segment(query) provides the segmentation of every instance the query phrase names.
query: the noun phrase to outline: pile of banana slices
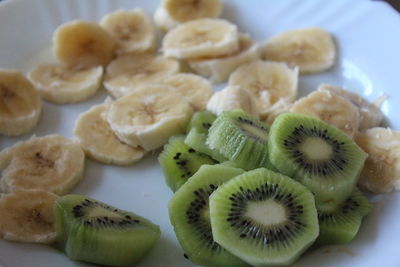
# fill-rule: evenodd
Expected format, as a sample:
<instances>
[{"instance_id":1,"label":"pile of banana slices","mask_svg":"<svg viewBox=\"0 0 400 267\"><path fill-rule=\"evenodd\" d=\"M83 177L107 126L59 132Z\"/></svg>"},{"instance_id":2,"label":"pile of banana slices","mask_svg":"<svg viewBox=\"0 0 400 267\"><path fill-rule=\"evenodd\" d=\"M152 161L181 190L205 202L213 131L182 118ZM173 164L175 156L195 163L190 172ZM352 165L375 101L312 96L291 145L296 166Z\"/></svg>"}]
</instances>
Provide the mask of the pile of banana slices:
<instances>
[{"instance_id":1,"label":"pile of banana slices","mask_svg":"<svg viewBox=\"0 0 400 267\"><path fill-rule=\"evenodd\" d=\"M57 104L74 103L87 100L103 86L110 95L103 103L92 107L76 120L73 141L58 135L30 138L0 152L1 190L4 194L0 196L0 211L11 205L39 205L34 201L9 202L10 194L33 189L48 192L40 197L45 201L54 201L54 196L69 193L82 178L85 155L105 164L128 165L138 161L148 152L162 147L171 136L184 133L186 125L194 112L206 109L216 114L238 108L269 123L283 112L297 112L317 117L342 130L355 140L370 155L359 184L374 192L388 192L400 189L400 153L400 132L380 127L383 117L379 107L381 103L370 103L358 95L335 86L323 84L307 96L297 99L299 75L318 73L329 70L336 62L337 49L331 34L320 28L298 29L284 32L259 43L248 34L240 31L237 25L220 17L223 7L221 0L163 0L152 18L139 7L132 10L118 10L104 16L99 23L77 20L60 25L53 34L53 50L59 64L41 63L26 76L15 70L0 69L0 135L17 136L28 133L37 125L42 111L41 99ZM0 217L0 235L7 239L30 242L50 242L54 236L48 228L39 230L43 232L32 239L33 233L23 237L5 217ZM213 94L213 84L227 82L227 87ZM163 37L159 48L158 29ZM30 192L18 199L30 198Z\"/></svg>"}]
</instances>

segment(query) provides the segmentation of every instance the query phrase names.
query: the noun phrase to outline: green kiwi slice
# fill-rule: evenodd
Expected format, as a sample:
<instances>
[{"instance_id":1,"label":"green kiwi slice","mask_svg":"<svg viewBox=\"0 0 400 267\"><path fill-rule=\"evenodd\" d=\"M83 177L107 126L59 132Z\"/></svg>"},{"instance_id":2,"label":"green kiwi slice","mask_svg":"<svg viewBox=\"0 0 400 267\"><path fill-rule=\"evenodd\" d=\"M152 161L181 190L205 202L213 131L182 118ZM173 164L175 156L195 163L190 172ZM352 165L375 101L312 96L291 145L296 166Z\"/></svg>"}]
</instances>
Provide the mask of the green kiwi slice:
<instances>
[{"instance_id":1,"label":"green kiwi slice","mask_svg":"<svg viewBox=\"0 0 400 267\"><path fill-rule=\"evenodd\" d=\"M367 155L345 133L334 127L329 125L318 119L309 116L293 113L286 113L281 115L276 119L271 127L269 138L269 155L270 161L280 172L293 178L299 181L311 190L315 195L317 206L319 210L327 212L332 212L345 200L349 197L354 187Z\"/></svg>"},{"instance_id":2,"label":"green kiwi slice","mask_svg":"<svg viewBox=\"0 0 400 267\"><path fill-rule=\"evenodd\" d=\"M219 187L210 197L210 214L212 231L215 241L233 254L250 264L255 266L288 265L294 262L317 238L319 231L317 213L313 195L305 186L288 177L264 168L249 171L237 176Z\"/></svg>"},{"instance_id":3,"label":"green kiwi slice","mask_svg":"<svg viewBox=\"0 0 400 267\"><path fill-rule=\"evenodd\" d=\"M55 221L55 227L57 235L57 241L60 248L65 251L66 255L73 260L83 261L97 264L115 266L122 266L131 265L141 260L152 248L160 236L160 231L159 227L148 220L133 213L121 210L110 206L101 202L79 195L67 195L58 199L54 205Z\"/></svg>"},{"instance_id":4,"label":"green kiwi slice","mask_svg":"<svg viewBox=\"0 0 400 267\"><path fill-rule=\"evenodd\" d=\"M323 212L319 212L318 216L320 228L320 234L315 243L319 245L334 244L344 244L350 242L357 234L361 224L363 217L367 215L371 210L371 204L365 196L356 188L355 189L352 194L340 205L336 211L331 213Z\"/></svg>"},{"instance_id":5,"label":"green kiwi slice","mask_svg":"<svg viewBox=\"0 0 400 267\"><path fill-rule=\"evenodd\" d=\"M235 168L219 165L203 165L196 174L191 177L175 194L169 202L169 216L179 242L183 249L187 258L196 264L206 266L248 266L245 263L224 249L214 241L211 230L209 210L208 205L209 199L209 195L222 184L232 178L244 172L243 170Z\"/></svg>"},{"instance_id":6,"label":"green kiwi slice","mask_svg":"<svg viewBox=\"0 0 400 267\"><path fill-rule=\"evenodd\" d=\"M184 143L185 137L183 136L172 136L164 147L158 158L159 164L161 165L167 184L171 189L174 193L183 184L199 169L201 165L206 164L215 164L218 162L213 159L207 155L199 152Z\"/></svg>"},{"instance_id":7,"label":"green kiwi slice","mask_svg":"<svg viewBox=\"0 0 400 267\"><path fill-rule=\"evenodd\" d=\"M189 123L187 127L187 132L188 132L193 128L198 128L200 132L205 133L207 133L212 124L215 120L218 117L212 113L208 111L200 111L193 114Z\"/></svg>"},{"instance_id":8,"label":"green kiwi slice","mask_svg":"<svg viewBox=\"0 0 400 267\"><path fill-rule=\"evenodd\" d=\"M209 130L208 138L206 142L209 147L218 151L229 160L237 164L237 166L246 170L250 170L261 167L265 167L267 165L268 157L268 136L269 126L241 110L234 110L222 113L214 122Z\"/></svg>"}]
</instances>

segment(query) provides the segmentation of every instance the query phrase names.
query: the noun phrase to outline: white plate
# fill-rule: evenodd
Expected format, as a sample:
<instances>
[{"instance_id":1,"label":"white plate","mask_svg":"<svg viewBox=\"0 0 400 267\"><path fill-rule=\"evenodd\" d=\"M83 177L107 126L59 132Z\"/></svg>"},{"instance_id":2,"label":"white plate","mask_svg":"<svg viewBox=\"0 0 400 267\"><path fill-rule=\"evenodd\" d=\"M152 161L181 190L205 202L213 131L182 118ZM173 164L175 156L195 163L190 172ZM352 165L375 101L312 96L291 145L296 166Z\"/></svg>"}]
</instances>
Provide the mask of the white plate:
<instances>
[{"instance_id":1,"label":"white plate","mask_svg":"<svg viewBox=\"0 0 400 267\"><path fill-rule=\"evenodd\" d=\"M390 96L382 108L393 128L400 129L400 120L396 106L400 101L399 85L400 39L400 15L387 5L381 2L339 0L335 1L313 0L283 0L279 1L243 0L225 0L225 7L223 17L231 20L238 24L241 31L249 32L257 41L262 41L271 36L284 30L312 26L320 26L333 33L339 46L339 61L335 68L323 74L301 77L300 86L302 94L314 89L321 82L329 82L357 92L372 100L385 93ZM139 5L151 14L159 4L159 1L140 0L38 0L34 1L22 0L8 0L0 4L0 68L15 68L26 72L42 60L51 60L50 42L53 30L60 24L76 18L97 21L105 14L119 8L133 8ZM123 209L130 210L150 219L161 226L162 234L161 238L153 250L138 266L193 266L184 257L169 221L166 205L173 194L166 185L155 155L151 155L132 167L119 167L107 166L88 160L84 180L74 189L74 193L83 194ZM390 194L376 197L373 211L364 222L358 235L350 244L315 250L303 256L296 266L400 266L399 240L400 194ZM106 95L104 90L87 102L70 105L54 105L45 103L42 117L38 127L30 134L17 138L0 137L0 149L13 144L17 141L29 138L31 134L41 135L58 133L71 138L74 122L78 115L94 104L102 102ZM0 266L6 267L33 266L86 266L86 264L71 261L62 253L51 247L38 245L13 243L0 240Z\"/></svg>"}]
</instances>

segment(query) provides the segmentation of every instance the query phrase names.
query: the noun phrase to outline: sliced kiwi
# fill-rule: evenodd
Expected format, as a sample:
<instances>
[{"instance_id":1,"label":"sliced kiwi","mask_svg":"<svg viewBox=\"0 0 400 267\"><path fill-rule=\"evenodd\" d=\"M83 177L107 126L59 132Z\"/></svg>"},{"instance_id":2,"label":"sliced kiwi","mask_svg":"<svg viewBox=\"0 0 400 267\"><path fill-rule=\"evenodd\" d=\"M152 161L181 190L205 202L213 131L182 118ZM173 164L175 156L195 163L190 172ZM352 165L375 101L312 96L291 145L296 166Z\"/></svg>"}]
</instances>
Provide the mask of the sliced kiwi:
<instances>
[{"instance_id":1,"label":"sliced kiwi","mask_svg":"<svg viewBox=\"0 0 400 267\"><path fill-rule=\"evenodd\" d=\"M336 211L331 213L323 212L319 212L318 216L320 228L320 234L316 242L317 245L334 244L344 244L350 242L358 232L363 218L365 216L371 211L371 204L365 196L356 188L353 192L339 207Z\"/></svg>"},{"instance_id":2,"label":"sliced kiwi","mask_svg":"<svg viewBox=\"0 0 400 267\"><path fill-rule=\"evenodd\" d=\"M177 237L188 259L196 264L206 266L248 266L245 263L224 249L214 241L211 230L209 210L208 205L209 199L209 195L223 183L245 171L235 168L219 165L203 165L194 176L177 191L169 203L169 215Z\"/></svg>"},{"instance_id":3,"label":"sliced kiwi","mask_svg":"<svg viewBox=\"0 0 400 267\"><path fill-rule=\"evenodd\" d=\"M331 126L320 120L309 116L292 113L286 113L281 115L276 119L271 127L269 138L269 155L270 161L280 172L293 178L299 181L311 190L315 195L317 206L319 210L327 212L332 212L345 200L349 197L354 187L367 155L344 133L335 127Z\"/></svg>"},{"instance_id":4,"label":"sliced kiwi","mask_svg":"<svg viewBox=\"0 0 400 267\"><path fill-rule=\"evenodd\" d=\"M170 138L168 142L164 147L158 158L158 160L163 170L167 185L175 192L183 184L199 169L201 165L206 164L215 164L218 162L205 154L201 153L190 147L184 143L185 137L183 136L175 136Z\"/></svg>"},{"instance_id":5,"label":"sliced kiwi","mask_svg":"<svg viewBox=\"0 0 400 267\"><path fill-rule=\"evenodd\" d=\"M267 143L269 126L241 110L234 110L232 111L224 112L215 120L210 129L206 143L212 149L216 149L229 160L237 164L237 166L246 170L251 170L260 167L265 167L268 160L268 147Z\"/></svg>"},{"instance_id":6,"label":"sliced kiwi","mask_svg":"<svg viewBox=\"0 0 400 267\"><path fill-rule=\"evenodd\" d=\"M239 175L219 187L210 197L210 214L212 230L215 241L233 254L250 264L255 266L288 265L295 261L317 238L319 230L317 214L313 195L305 186L288 177L263 168L259 168Z\"/></svg>"},{"instance_id":7,"label":"sliced kiwi","mask_svg":"<svg viewBox=\"0 0 400 267\"><path fill-rule=\"evenodd\" d=\"M201 111L194 113L187 127L187 132L188 132L193 128L198 128L200 132L207 133L212 124L215 120L216 119L216 115L208 111Z\"/></svg>"},{"instance_id":8,"label":"sliced kiwi","mask_svg":"<svg viewBox=\"0 0 400 267\"><path fill-rule=\"evenodd\" d=\"M54 205L55 219L55 227L57 235L57 239L59 247L64 250L68 257L74 260L84 261L101 265L122 266L131 265L139 261L148 253L160 236L160 231L159 227L148 220L133 213L121 210L95 200L79 195L68 195L58 199Z\"/></svg>"}]
</instances>

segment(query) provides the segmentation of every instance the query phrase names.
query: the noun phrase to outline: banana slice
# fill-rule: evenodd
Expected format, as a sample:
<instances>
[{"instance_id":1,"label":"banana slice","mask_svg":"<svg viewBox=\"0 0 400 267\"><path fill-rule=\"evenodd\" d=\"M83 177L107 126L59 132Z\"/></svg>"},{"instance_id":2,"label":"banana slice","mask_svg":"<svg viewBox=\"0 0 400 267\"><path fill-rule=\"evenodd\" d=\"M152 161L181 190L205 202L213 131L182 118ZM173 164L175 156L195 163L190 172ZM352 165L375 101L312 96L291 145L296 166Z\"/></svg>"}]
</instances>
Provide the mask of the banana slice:
<instances>
[{"instance_id":1,"label":"banana slice","mask_svg":"<svg viewBox=\"0 0 400 267\"><path fill-rule=\"evenodd\" d=\"M28 77L35 86L43 98L48 101L59 104L80 102L85 100L94 95L100 87L103 73L103 69L102 66L80 69L69 67L63 65L47 64L40 64L28 74Z\"/></svg>"},{"instance_id":2,"label":"banana slice","mask_svg":"<svg viewBox=\"0 0 400 267\"><path fill-rule=\"evenodd\" d=\"M219 17L222 11L223 5L221 1L217 0L163 0L162 6L173 20L180 22L185 22L198 19L205 18L214 18Z\"/></svg>"},{"instance_id":3,"label":"banana slice","mask_svg":"<svg viewBox=\"0 0 400 267\"><path fill-rule=\"evenodd\" d=\"M145 154L143 149L139 147L135 148L121 142L113 132L107 122L103 119L102 115L111 103L107 103L99 105L93 107L86 112L80 115L75 124L74 133L75 137L78 141L87 155L93 159L106 164L125 165L129 165L140 160Z\"/></svg>"},{"instance_id":4,"label":"banana slice","mask_svg":"<svg viewBox=\"0 0 400 267\"><path fill-rule=\"evenodd\" d=\"M97 23L79 20L74 21L63 24L56 29L53 36L54 54L59 60L69 66L86 67L90 67L108 64L114 56L115 42L113 38L101 27Z\"/></svg>"},{"instance_id":5,"label":"banana slice","mask_svg":"<svg viewBox=\"0 0 400 267\"><path fill-rule=\"evenodd\" d=\"M237 26L223 19L215 19L205 18L186 22L177 26L166 34L162 42L162 50L165 56L170 57L183 58L214 57L233 53L239 49L238 33Z\"/></svg>"},{"instance_id":6,"label":"banana slice","mask_svg":"<svg viewBox=\"0 0 400 267\"><path fill-rule=\"evenodd\" d=\"M39 120L42 108L42 105L39 94L32 84L23 75L23 74L17 71L11 70L0 69L0 134L12 136L18 136L30 132L37 124Z\"/></svg>"},{"instance_id":7,"label":"banana slice","mask_svg":"<svg viewBox=\"0 0 400 267\"><path fill-rule=\"evenodd\" d=\"M355 140L360 147L369 155L360 176L359 185L375 193L386 193L394 191L400 191L400 131L397 131L386 128L377 127L369 129L364 132L357 135Z\"/></svg>"},{"instance_id":8,"label":"banana slice","mask_svg":"<svg viewBox=\"0 0 400 267\"><path fill-rule=\"evenodd\" d=\"M54 242L56 237L54 226L53 204L58 198L58 196L50 192L35 190L20 190L10 194L6 194L0 198L0 234L5 240L21 242L36 243L41 243L48 244Z\"/></svg>"},{"instance_id":9,"label":"banana slice","mask_svg":"<svg viewBox=\"0 0 400 267\"><path fill-rule=\"evenodd\" d=\"M257 102L253 95L248 91L238 86L226 86L223 90L215 92L207 104L207 110L219 116L222 112L237 109L241 109L251 115L257 118L259 117L259 111Z\"/></svg>"},{"instance_id":10,"label":"banana slice","mask_svg":"<svg viewBox=\"0 0 400 267\"><path fill-rule=\"evenodd\" d=\"M383 119L383 114L380 109L379 104L377 106L373 103L368 102L367 100L363 98L359 95L343 89L341 88L326 84L321 84L318 88L319 91L323 90L327 90L331 92L335 93L351 101L354 105L358 107L360 115L360 131L379 126Z\"/></svg>"},{"instance_id":11,"label":"banana slice","mask_svg":"<svg viewBox=\"0 0 400 267\"><path fill-rule=\"evenodd\" d=\"M140 85L152 83L156 83L160 80L180 71L180 65L178 61L174 59L164 57L160 55L146 54L136 54L132 53L121 55L113 61L107 66L103 84L110 94L116 98L121 97L133 91Z\"/></svg>"},{"instance_id":12,"label":"banana slice","mask_svg":"<svg viewBox=\"0 0 400 267\"><path fill-rule=\"evenodd\" d=\"M360 123L360 115L357 107L348 100L330 91L322 90L324 91L315 91L306 96L301 98L295 102L291 109L292 112L300 113L316 117L324 121L329 124L334 126L341 130L351 137L353 137L358 131Z\"/></svg>"},{"instance_id":13,"label":"banana slice","mask_svg":"<svg viewBox=\"0 0 400 267\"><path fill-rule=\"evenodd\" d=\"M239 36L239 50L230 55L213 58L199 58L186 60L191 68L197 73L205 77L210 79L214 83L220 83L226 81L231 73L239 66L248 62L254 61L260 58L261 52L259 44L255 41L251 39L249 35L240 33Z\"/></svg>"},{"instance_id":14,"label":"banana slice","mask_svg":"<svg viewBox=\"0 0 400 267\"><path fill-rule=\"evenodd\" d=\"M134 147L139 146L143 147L147 151L156 149L165 144L170 136L185 132L185 127L193 112L193 110L188 102L171 87L164 85L148 85L150 86L139 88L130 94L120 98L111 104L104 115L111 128L120 140Z\"/></svg>"},{"instance_id":15,"label":"banana slice","mask_svg":"<svg viewBox=\"0 0 400 267\"><path fill-rule=\"evenodd\" d=\"M287 112L291 112L290 111L293 105L293 103L288 101L284 99L280 99L274 104L274 108L270 110L266 115L265 113L265 122L271 125L276 118L283 113Z\"/></svg>"},{"instance_id":16,"label":"banana slice","mask_svg":"<svg viewBox=\"0 0 400 267\"><path fill-rule=\"evenodd\" d=\"M51 192L60 195L70 192L75 185L82 179L84 167L84 154L79 144L59 135L49 135L42 137L33 137L26 141L22 141L0 152L1 166L3 170L0 182L0 186L3 192L12 192L18 190L25 190L36 189Z\"/></svg>"},{"instance_id":17,"label":"banana slice","mask_svg":"<svg viewBox=\"0 0 400 267\"><path fill-rule=\"evenodd\" d=\"M153 16L153 19L156 25L161 31L162 33L166 33L167 32L173 28L180 24L180 23L172 18L168 13L164 7L161 6L157 8Z\"/></svg>"},{"instance_id":18,"label":"banana slice","mask_svg":"<svg viewBox=\"0 0 400 267\"><path fill-rule=\"evenodd\" d=\"M277 108L275 105L279 100L284 100L287 102L291 102L296 99L298 91L298 68L296 67L292 69L288 67L285 63L269 62L259 60L257 61L251 62L238 67L230 76L228 81L229 85L237 85L244 89L249 90L257 99L261 117L265 118L273 111Z\"/></svg>"},{"instance_id":19,"label":"banana slice","mask_svg":"<svg viewBox=\"0 0 400 267\"><path fill-rule=\"evenodd\" d=\"M116 40L117 46L117 53L138 52L143 52L154 51L156 47L156 33L154 25L148 15L140 8L136 8L130 11L126 10L119 10L107 15L101 20L100 25Z\"/></svg>"},{"instance_id":20,"label":"banana slice","mask_svg":"<svg viewBox=\"0 0 400 267\"><path fill-rule=\"evenodd\" d=\"M335 65L336 49L332 36L326 31L320 28L308 28L306 29L293 30L282 33L271 38L266 42L263 51L264 59L268 60L285 62L292 66L299 66L301 74L310 73L315 73L324 71Z\"/></svg>"}]
</instances>

